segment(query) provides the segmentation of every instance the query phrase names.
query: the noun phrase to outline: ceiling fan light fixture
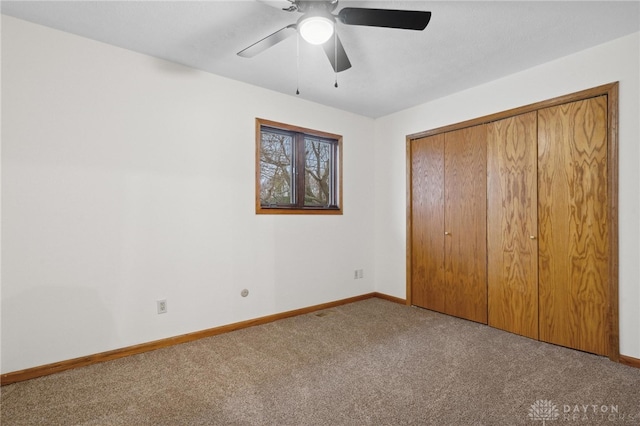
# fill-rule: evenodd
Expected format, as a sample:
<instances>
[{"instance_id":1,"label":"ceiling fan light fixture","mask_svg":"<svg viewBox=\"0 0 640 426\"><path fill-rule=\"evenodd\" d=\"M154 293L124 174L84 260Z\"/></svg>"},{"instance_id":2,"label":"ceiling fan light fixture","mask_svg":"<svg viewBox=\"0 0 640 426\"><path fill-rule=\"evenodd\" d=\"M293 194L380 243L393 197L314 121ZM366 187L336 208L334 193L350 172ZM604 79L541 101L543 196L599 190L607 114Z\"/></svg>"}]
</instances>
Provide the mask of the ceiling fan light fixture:
<instances>
[{"instance_id":1,"label":"ceiling fan light fixture","mask_svg":"<svg viewBox=\"0 0 640 426\"><path fill-rule=\"evenodd\" d=\"M324 16L314 15L316 16L304 16L298 24L298 29L303 39L309 43L315 45L321 45L328 41L332 36L334 32L334 21Z\"/></svg>"}]
</instances>

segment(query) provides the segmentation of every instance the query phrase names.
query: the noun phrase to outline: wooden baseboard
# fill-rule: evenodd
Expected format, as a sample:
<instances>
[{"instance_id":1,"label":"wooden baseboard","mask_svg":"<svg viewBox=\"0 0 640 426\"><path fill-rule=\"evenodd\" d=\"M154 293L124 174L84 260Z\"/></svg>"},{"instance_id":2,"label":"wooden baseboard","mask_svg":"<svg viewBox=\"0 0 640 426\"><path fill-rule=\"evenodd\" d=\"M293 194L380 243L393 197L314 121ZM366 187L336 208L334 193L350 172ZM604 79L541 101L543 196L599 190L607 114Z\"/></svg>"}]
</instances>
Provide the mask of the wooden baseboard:
<instances>
[{"instance_id":1,"label":"wooden baseboard","mask_svg":"<svg viewBox=\"0 0 640 426\"><path fill-rule=\"evenodd\" d=\"M282 319L306 314L317 311L376 297L398 303L404 304L404 300L383 294L375 292L349 298L267 316L195 332L114 350L63 361L0 375L0 385L6 385L68 370L117 359L200 339L254 326L268 323Z\"/></svg>"},{"instance_id":2,"label":"wooden baseboard","mask_svg":"<svg viewBox=\"0 0 640 426\"><path fill-rule=\"evenodd\" d=\"M377 292L373 292L373 297L375 297L386 300L396 303L404 305L406 305L406 299L399 298L382 293Z\"/></svg>"},{"instance_id":3,"label":"wooden baseboard","mask_svg":"<svg viewBox=\"0 0 640 426\"><path fill-rule=\"evenodd\" d=\"M633 367L638 368L640 368L640 359L631 357L630 356L620 355L619 358L619 362L622 364Z\"/></svg>"}]
</instances>

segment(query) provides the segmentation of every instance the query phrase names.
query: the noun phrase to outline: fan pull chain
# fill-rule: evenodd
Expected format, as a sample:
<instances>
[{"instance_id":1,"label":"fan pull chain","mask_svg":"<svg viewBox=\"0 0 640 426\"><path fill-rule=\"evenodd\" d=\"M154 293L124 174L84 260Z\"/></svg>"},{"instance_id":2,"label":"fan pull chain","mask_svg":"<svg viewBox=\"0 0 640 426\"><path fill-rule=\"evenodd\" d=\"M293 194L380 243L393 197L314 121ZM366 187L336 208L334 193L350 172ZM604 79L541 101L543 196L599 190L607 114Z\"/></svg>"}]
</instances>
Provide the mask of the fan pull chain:
<instances>
[{"instance_id":1,"label":"fan pull chain","mask_svg":"<svg viewBox=\"0 0 640 426\"><path fill-rule=\"evenodd\" d=\"M299 79L300 75L299 66L299 53L300 37L299 32L296 37L296 80L297 78L296 85L296 95L300 95L299 88Z\"/></svg>"},{"instance_id":2,"label":"fan pull chain","mask_svg":"<svg viewBox=\"0 0 640 426\"><path fill-rule=\"evenodd\" d=\"M335 23L334 26L334 61L335 67L334 72L335 70L335 82L334 87L338 89L338 69L337 48L337 42L338 38L337 33L335 27Z\"/></svg>"}]
</instances>

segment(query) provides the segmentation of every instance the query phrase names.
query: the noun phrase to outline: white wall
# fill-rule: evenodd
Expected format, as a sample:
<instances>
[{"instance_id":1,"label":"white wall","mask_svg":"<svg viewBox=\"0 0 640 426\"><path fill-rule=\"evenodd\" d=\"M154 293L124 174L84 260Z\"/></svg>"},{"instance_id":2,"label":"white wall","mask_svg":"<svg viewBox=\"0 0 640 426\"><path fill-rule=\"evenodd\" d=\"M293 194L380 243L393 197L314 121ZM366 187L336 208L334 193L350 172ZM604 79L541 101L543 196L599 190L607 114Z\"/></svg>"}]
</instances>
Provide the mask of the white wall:
<instances>
[{"instance_id":1,"label":"white wall","mask_svg":"<svg viewBox=\"0 0 640 426\"><path fill-rule=\"evenodd\" d=\"M2 374L23 369L371 292L374 288L372 187L371 178L373 120L177 65L5 16L2 23ZM254 119L258 117L344 135L344 216L254 215ZM168 314L156 315L156 298L168 300ZM353 280L353 269L365 269L364 280ZM249 298L240 297L242 288L250 289Z\"/></svg>"},{"instance_id":2,"label":"white wall","mask_svg":"<svg viewBox=\"0 0 640 426\"><path fill-rule=\"evenodd\" d=\"M567 57L404 111L375 120L375 181L376 291L405 298L406 214L406 148L405 139L407 135L537 102L615 81L620 81L619 118L619 242L620 264L619 274L620 312L620 353L640 359L640 287L638 279L640 275L640 223L638 219L640 200L640 151L638 147L640 136L639 120L640 114L640 32Z\"/></svg>"}]
</instances>

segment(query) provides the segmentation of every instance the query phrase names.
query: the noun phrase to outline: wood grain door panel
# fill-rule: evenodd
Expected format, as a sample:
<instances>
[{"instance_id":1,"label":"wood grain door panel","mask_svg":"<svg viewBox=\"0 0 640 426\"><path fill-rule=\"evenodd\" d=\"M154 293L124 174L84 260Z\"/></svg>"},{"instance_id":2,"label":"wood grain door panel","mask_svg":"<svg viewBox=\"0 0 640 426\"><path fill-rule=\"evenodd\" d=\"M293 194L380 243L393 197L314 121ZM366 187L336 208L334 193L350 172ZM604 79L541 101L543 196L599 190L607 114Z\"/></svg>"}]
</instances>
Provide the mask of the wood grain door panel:
<instances>
[{"instance_id":1,"label":"wood grain door panel","mask_svg":"<svg viewBox=\"0 0 640 426\"><path fill-rule=\"evenodd\" d=\"M445 233L445 275L446 290L445 295L445 312L456 316L487 324L486 241L486 126L481 125L445 133Z\"/></svg>"},{"instance_id":2,"label":"wood grain door panel","mask_svg":"<svg viewBox=\"0 0 640 426\"><path fill-rule=\"evenodd\" d=\"M608 321L609 231L607 173L607 100L606 95L544 109L538 111L539 167L538 177L539 205L539 258L540 340L602 355L608 355Z\"/></svg>"},{"instance_id":3,"label":"wood grain door panel","mask_svg":"<svg viewBox=\"0 0 640 426\"><path fill-rule=\"evenodd\" d=\"M535 339L538 339L538 258L537 235L537 112L531 112L487 124L487 224L488 322L490 326Z\"/></svg>"},{"instance_id":4,"label":"wood grain door panel","mask_svg":"<svg viewBox=\"0 0 640 426\"><path fill-rule=\"evenodd\" d=\"M444 134L411 141L411 215L412 219L411 276L411 300L414 305L445 313L444 257Z\"/></svg>"}]
</instances>

